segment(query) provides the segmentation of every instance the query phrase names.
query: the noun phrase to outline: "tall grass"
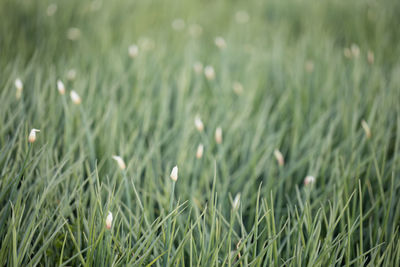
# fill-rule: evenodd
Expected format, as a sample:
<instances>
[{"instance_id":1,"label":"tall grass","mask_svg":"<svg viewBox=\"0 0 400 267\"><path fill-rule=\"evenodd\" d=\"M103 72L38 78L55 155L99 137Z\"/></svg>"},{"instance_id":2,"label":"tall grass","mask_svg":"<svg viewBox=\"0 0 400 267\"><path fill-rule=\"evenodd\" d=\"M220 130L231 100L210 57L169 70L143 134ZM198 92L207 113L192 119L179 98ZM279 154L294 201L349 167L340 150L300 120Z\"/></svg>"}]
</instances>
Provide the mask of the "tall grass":
<instances>
[{"instance_id":1,"label":"tall grass","mask_svg":"<svg viewBox=\"0 0 400 267\"><path fill-rule=\"evenodd\" d=\"M0 7L0 266L353 266L400 266L400 104L400 16L400 3L394 0L374 1L249 0L245 1L143 1L77 1L42 1L2 0ZM215 79L209 79L192 68L197 61L215 68ZM34 144L27 141L31 128L41 129ZM19 77L23 83L21 98L17 99L14 82ZM74 89L83 101L76 106L68 96ZM128 49L132 43L139 46L137 57L129 58ZM121 170L112 155L121 155L128 168ZM179 166L179 178L175 183L169 176L174 165ZM226 48L218 48L213 42L218 35L226 41ZM197 115L204 122L204 131L198 131L194 122ZM65 83L66 94L61 95L56 88L59 79ZM222 127L222 143L215 141L216 127ZM113 215L111 229L106 229L106 217L110 211ZM274 155L275 150L281 151L284 161L279 165ZM199 143L204 145L203 157L195 157ZM315 183L303 184L307 175L315 176ZM363 119L371 130L368 136Z\"/></svg>"}]
</instances>

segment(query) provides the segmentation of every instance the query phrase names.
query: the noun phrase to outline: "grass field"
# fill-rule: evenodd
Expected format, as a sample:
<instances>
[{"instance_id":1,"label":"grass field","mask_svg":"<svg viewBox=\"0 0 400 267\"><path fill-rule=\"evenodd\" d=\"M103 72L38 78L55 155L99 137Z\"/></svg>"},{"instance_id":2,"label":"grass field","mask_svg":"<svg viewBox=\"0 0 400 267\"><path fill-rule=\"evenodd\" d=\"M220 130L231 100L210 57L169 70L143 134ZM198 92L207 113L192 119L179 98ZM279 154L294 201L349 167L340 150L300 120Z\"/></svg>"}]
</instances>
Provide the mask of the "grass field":
<instances>
[{"instance_id":1,"label":"grass field","mask_svg":"<svg viewBox=\"0 0 400 267\"><path fill-rule=\"evenodd\" d=\"M218 0L87 1L77 0L50 1L0 0L0 266L400 266L400 1L288 0ZM178 170L177 177L171 171L176 164ZM41 131L30 135L33 128Z\"/></svg>"}]
</instances>

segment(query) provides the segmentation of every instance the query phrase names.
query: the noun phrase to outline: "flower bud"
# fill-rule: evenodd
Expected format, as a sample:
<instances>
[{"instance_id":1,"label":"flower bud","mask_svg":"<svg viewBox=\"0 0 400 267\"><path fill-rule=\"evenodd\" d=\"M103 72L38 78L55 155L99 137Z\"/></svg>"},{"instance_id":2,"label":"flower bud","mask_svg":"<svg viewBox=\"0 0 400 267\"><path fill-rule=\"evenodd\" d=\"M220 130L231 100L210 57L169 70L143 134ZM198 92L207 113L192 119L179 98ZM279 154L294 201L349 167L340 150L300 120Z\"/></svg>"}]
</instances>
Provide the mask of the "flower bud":
<instances>
[{"instance_id":1,"label":"flower bud","mask_svg":"<svg viewBox=\"0 0 400 267\"><path fill-rule=\"evenodd\" d=\"M199 74L203 72L203 64L200 62L195 62L193 66L193 68L196 74Z\"/></svg>"},{"instance_id":2,"label":"flower bud","mask_svg":"<svg viewBox=\"0 0 400 267\"><path fill-rule=\"evenodd\" d=\"M235 19L238 24L244 24L248 22L250 18L248 13L246 11L242 10L241 11L237 11L235 15Z\"/></svg>"},{"instance_id":3,"label":"flower bud","mask_svg":"<svg viewBox=\"0 0 400 267\"><path fill-rule=\"evenodd\" d=\"M374 53L372 51L368 51L367 56L367 57L369 64L373 64L374 62Z\"/></svg>"},{"instance_id":4,"label":"flower bud","mask_svg":"<svg viewBox=\"0 0 400 267\"><path fill-rule=\"evenodd\" d=\"M351 53L354 58L358 58L360 54L360 50L358 46L359 45L353 44L351 46Z\"/></svg>"},{"instance_id":5,"label":"flower bud","mask_svg":"<svg viewBox=\"0 0 400 267\"><path fill-rule=\"evenodd\" d=\"M79 95L78 95L76 91L72 90L70 93L70 96L74 104L79 105L81 103L81 99Z\"/></svg>"},{"instance_id":6,"label":"flower bud","mask_svg":"<svg viewBox=\"0 0 400 267\"><path fill-rule=\"evenodd\" d=\"M361 123L362 127L364 130L366 137L369 138L371 137L371 131L369 126L365 120L362 120Z\"/></svg>"},{"instance_id":7,"label":"flower bud","mask_svg":"<svg viewBox=\"0 0 400 267\"><path fill-rule=\"evenodd\" d=\"M63 95L65 94L65 87L62 81L60 80L58 80L57 83L57 88L60 94Z\"/></svg>"},{"instance_id":8,"label":"flower bud","mask_svg":"<svg viewBox=\"0 0 400 267\"><path fill-rule=\"evenodd\" d=\"M352 57L352 53L350 49L346 47L345 49L344 47L344 56L349 59Z\"/></svg>"},{"instance_id":9,"label":"flower bud","mask_svg":"<svg viewBox=\"0 0 400 267\"><path fill-rule=\"evenodd\" d=\"M134 58L138 55L139 51L139 49L137 45L133 44L134 45L130 45L128 49L129 56L133 59Z\"/></svg>"},{"instance_id":10,"label":"flower bud","mask_svg":"<svg viewBox=\"0 0 400 267\"><path fill-rule=\"evenodd\" d=\"M109 210L108 216L106 218L106 227L107 229L111 229L113 218L113 216L111 212Z\"/></svg>"},{"instance_id":11,"label":"flower bud","mask_svg":"<svg viewBox=\"0 0 400 267\"><path fill-rule=\"evenodd\" d=\"M74 69L70 69L69 71L68 69L67 75L67 79L71 81L74 80L75 80L76 76L76 70Z\"/></svg>"},{"instance_id":12,"label":"flower bud","mask_svg":"<svg viewBox=\"0 0 400 267\"><path fill-rule=\"evenodd\" d=\"M140 39L139 37L138 44L139 48L144 51L148 51L154 49L156 44L155 44L154 40L151 39L147 37L141 37Z\"/></svg>"},{"instance_id":13,"label":"flower bud","mask_svg":"<svg viewBox=\"0 0 400 267\"><path fill-rule=\"evenodd\" d=\"M213 67L211 66L206 66L204 69L204 73L207 79L210 80L214 80L215 78L215 71Z\"/></svg>"},{"instance_id":14,"label":"flower bud","mask_svg":"<svg viewBox=\"0 0 400 267\"><path fill-rule=\"evenodd\" d=\"M233 84L233 90L235 93L235 94L239 95L243 92L243 88L242 84L236 81Z\"/></svg>"},{"instance_id":15,"label":"flower bud","mask_svg":"<svg viewBox=\"0 0 400 267\"><path fill-rule=\"evenodd\" d=\"M196 158L198 159L202 158L204 150L204 148L203 144L199 144L197 150L196 154Z\"/></svg>"},{"instance_id":16,"label":"flower bud","mask_svg":"<svg viewBox=\"0 0 400 267\"><path fill-rule=\"evenodd\" d=\"M223 49L225 49L227 45L225 40L223 39L225 38L220 37L216 37L215 40L215 44L218 48Z\"/></svg>"},{"instance_id":17,"label":"flower bud","mask_svg":"<svg viewBox=\"0 0 400 267\"><path fill-rule=\"evenodd\" d=\"M67 32L67 38L72 41L74 41L78 40L81 36L81 32L79 28L71 27L73 28L69 28Z\"/></svg>"},{"instance_id":18,"label":"flower bud","mask_svg":"<svg viewBox=\"0 0 400 267\"><path fill-rule=\"evenodd\" d=\"M185 27L185 23L183 19L177 18L179 19L174 19L171 24L172 28L176 31L180 31L184 29Z\"/></svg>"},{"instance_id":19,"label":"flower bud","mask_svg":"<svg viewBox=\"0 0 400 267\"><path fill-rule=\"evenodd\" d=\"M315 183L315 177L310 175L307 175L304 180L304 185L306 186L311 185Z\"/></svg>"},{"instance_id":20,"label":"flower bud","mask_svg":"<svg viewBox=\"0 0 400 267\"><path fill-rule=\"evenodd\" d=\"M172 180L176 182L178 178L178 167L176 166L174 166L171 172L170 177Z\"/></svg>"},{"instance_id":21,"label":"flower bud","mask_svg":"<svg viewBox=\"0 0 400 267\"><path fill-rule=\"evenodd\" d=\"M283 166L284 164L284 158L281 152L277 149L274 150L274 155L279 165L279 166Z\"/></svg>"},{"instance_id":22,"label":"flower bud","mask_svg":"<svg viewBox=\"0 0 400 267\"><path fill-rule=\"evenodd\" d=\"M30 133L28 137L28 141L31 143L35 142L36 140L36 132L40 132L40 130L36 129L31 129Z\"/></svg>"},{"instance_id":23,"label":"flower bud","mask_svg":"<svg viewBox=\"0 0 400 267\"><path fill-rule=\"evenodd\" d=\"M232 207L235 211L236 210L238 209L240 204L240 200L241 194L240 193L236 194L236 195L232 203Z\"/></svg>"},{"instance_id":24,"label":"flower bud","mask_svg":"<svg viewBox=\"0 0 400 267\"><path fill-rule=\"evenodd\" d=\"M47 8L46 12L48 16L52 16L56 13L57 9L57 5L53 3L54 4L50 4Z\"/></svg>"},{"instance_id":25,"label":"flower bud","mask_svg":"<svg viewBox=\"0 0 400 267\"><path fill-rule=\"evenodd\" d=\"M196 24L191 24L189 27L189 33L192 37L196 38L200 36L202 34L203 30L203 29L200 25Z\"/></svg>"},{"instance_id":26,"label":"flower bud","mask_svg":"<svg viewBox=\"0 0 400 267\"><path fill-rule=\"evenodd\" d=\"M217 144L221 144L222 142L222 131L221 127L217 127L217 128L215 132L215 139Z\"/></svg>"},{"instance_id":27,"label":"flower bud","mask_svg":"<svg viewBox=\"0 0 400 267\"><path fill-rule=\"evenodd\" d=\"M15 86L17 91L16 92L16 98L19 99L21 98L23 89L23 84L22 82L18 77L15 81Z\"/></svg>"},{"instance_id":28,"label":"flower bud","mask_svg":"<svg viewBox=\"0 0 400 267\"><path fill-rule=\"evenodd\" d=\"M120 169L122 170L126 169L126 165L123 159L122 158L122 157L114 155L112 157L117 163Z\"/></svg>"},{"instance_id":29,"label":"flower bud","mask_svg":"<svg viewBox=\"0 0 400 267\"><path fill-rule=\"evenodd\" d=\"M198 116L196 116L195 119L195 126L198 131L201 132L204 130L204 125L200 117Z\"/></svg>"}]
</instances>

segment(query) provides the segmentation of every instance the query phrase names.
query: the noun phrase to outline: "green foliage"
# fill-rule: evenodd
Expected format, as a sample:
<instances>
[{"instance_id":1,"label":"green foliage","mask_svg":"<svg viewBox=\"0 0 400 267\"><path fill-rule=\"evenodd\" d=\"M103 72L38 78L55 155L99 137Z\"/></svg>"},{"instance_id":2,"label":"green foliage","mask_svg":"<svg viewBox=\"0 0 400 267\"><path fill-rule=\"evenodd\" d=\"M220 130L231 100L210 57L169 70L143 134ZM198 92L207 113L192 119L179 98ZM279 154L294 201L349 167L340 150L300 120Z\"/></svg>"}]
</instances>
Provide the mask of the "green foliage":
<instances>
[{"instance_id":1,"label":"green foliage","mask_svg":"<svg viewBox=\"0 0 400 267\"><path fill-rule=\"evenodd\" d=\"M400 15L400 1L346 1L276 0L218 1L138 0L88 1L72 0L50 1L2 0L0 7L0 266L356 266L400 266L400 104ZM196 62L215 67L216 78L212 81L192 69ZM24 85L21 98L17 100L14 82L19 77ZM126 161L127 169L120 170L111 155L119 155ZM168 177L174 165L179 166L179 177L176 184ZM35 143L28 143L28 135L31 128L40 129ZM274 157L274 149L281 150L285 163L280 167ZM181 17L185 23L183 29L174 30L170 23ZM218 35L226 40L227 47L221 50L213 42ZM83 101L76 106L68 96L74 89ZM222 127L223 141L219 145L213 136L217 127ZM199 132L193 123L198 114L204 123L204 131ZM129 57L128 46L138 44L139 52L135 58ZM65 83L66 95L59 94L56 83L60 79ZM315 175L316 183L306 186L303 182L306 175ZM113 214L112 228L107 230L105 221L110 210ZM204 144L204 156L196 159L197 145ZM361 124L364 119L372 133L369 139ZM237 209L232 204L238 192L241 196ZM76 77L71 77L71 69L76 70Z\"/></svg>"}]
</instances>

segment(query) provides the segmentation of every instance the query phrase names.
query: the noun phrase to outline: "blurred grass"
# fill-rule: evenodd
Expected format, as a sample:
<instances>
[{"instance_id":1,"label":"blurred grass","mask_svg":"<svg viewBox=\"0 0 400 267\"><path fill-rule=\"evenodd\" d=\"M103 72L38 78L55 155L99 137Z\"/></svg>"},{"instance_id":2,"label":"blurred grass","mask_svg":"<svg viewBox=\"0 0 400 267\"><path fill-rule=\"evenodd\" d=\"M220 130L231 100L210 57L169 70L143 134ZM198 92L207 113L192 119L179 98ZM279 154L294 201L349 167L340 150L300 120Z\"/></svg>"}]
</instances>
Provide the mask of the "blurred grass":
<instances>
[{"instance_id":1,"label":"blurred grass","mask_svg":"<svg viewBox=\"0 0 400 267\"><path fill-rule=\"evenodd\" d=\"M0 266L7 266L133 266L222 266L315 266L342 265L399 266L400 178L399 137L400 57L400 3L394 0L374 1L314 1L308 0L232 1L46 1L2 0L0 4L0 221ZM196 61L215 67L216 79L211 81L192 70ZM174 165L179 166L179 176L170 208L172 181L168 175ZM121 171L110 156L122 155L128 165L126 171ZM14 82L19 77L24 83L22 98L16 100ZM76 90L83 100L80 106L73 105L68 95L71 90ZM28 144L27 137L31 128L41 129L34 145ZM343 51L352 46L360 49L359 57L345 58ZM278 147L285 159L285 166L279 167L272 153ZM139 45L139 54L134 60L128 56L128 48L132 43ZM246 11L250 20L242 25L234 17L238 11ZM181 17L186 24L182 31L173 30L170 23ZM196 130L193 119L200 114L206 130L201 133ZM227 49L221 50L213 44L216 35L226 39ZM306 187L302 183L305 175L315 175L316 185ZM219 126L223 129L223 143L214 142L214 131ZM105 220L109 210L114 216L112 230L105 229ZM65 83L67 95L59 95L56 85L58 78ZM362 119L368 122L372 135L368 140L361 126ZM78 40L67 39L71 28L78 28L80 33ZM243 84L243 94L236 94L232 88L235 80ZM195 159L198 143L205 146L203 159ZM241 194L240 209L232 209L232 202L237 193ZM202 26L202 34L196 37L190 34L194 24ZM375 53L373 65L368 62L367 51ZM70 69L76 70L76 79L67 79ZM57 7L54 15L47 12L53 4ZM313 71L307 71L307 62L313 65Z\"/></svg>"}]
</instances>

